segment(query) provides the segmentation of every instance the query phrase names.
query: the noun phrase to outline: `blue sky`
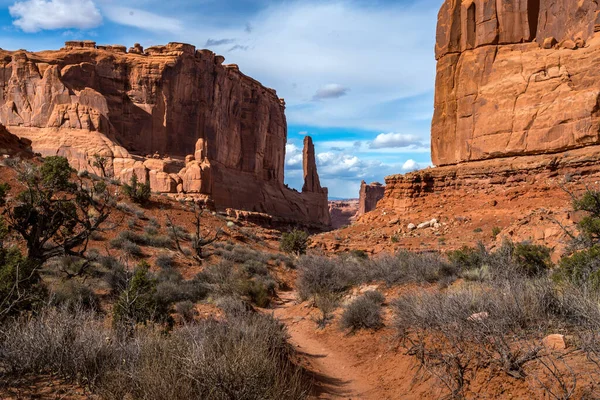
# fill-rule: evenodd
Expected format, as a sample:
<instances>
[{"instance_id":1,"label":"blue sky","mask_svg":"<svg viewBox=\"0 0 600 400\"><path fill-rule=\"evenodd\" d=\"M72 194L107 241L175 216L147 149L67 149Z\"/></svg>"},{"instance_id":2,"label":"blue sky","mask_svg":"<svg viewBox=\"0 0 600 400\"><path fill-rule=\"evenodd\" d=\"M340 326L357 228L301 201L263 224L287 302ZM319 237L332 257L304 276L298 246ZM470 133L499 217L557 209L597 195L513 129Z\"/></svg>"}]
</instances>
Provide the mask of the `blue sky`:
<instances>
[{"instance_id":1,"label":"blue sky","mask_svg":"<svg viewBox=\"0 0 600 400\"><path fill-rule=\"evenodd\" d=\"M286 164L286 182L297 189L302 187L301 150L303 137L308 134L314 139L322 185L329 187L330 197L345 198L357 197L360 181L382 181L386 175L401 173L431 165L429 148L435 72L434 48L436 17L442 0L349 1L345 0L169 0L0 0L0 47L12 50L22 48L34 51L62 47L64 40L89 39L102 44L122 44L128 47L139 41L144 47L175 41L190 43L226 56L226 63L236 63L244 73L275 89L287 103L288 137Z\"/></svg>"}]
</instances>

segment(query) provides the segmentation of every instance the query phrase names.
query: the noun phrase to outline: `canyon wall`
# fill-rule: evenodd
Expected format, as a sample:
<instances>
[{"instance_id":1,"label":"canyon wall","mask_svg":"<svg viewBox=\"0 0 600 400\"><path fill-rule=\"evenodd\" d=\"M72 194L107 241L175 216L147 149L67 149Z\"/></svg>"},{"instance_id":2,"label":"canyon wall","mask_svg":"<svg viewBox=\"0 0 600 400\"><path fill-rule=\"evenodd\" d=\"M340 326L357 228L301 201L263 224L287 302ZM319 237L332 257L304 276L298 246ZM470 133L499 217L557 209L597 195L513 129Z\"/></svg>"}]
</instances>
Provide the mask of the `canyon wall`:
<instances>
[{"instance_id":1,"label":"canyon wall","mask_svg":"<svg viewBox=\"0 0 600 400\"><path fill-rule=\"evenodd\" d=\"M37 52L0 50L0 121L14 134L31 140L34 151L47 155L65 155L74 167L100 173L95 163L98 157L104 158L106 175L126 181L135 173L142 182L149 181L153 191L181 197L205 197L220 209L233 208L274 215L285 219L319 225L328 225L327 190L313 184L317 175L315 164L305 166L310 172L310 184L301 194L284 186L284 166L287 131L284 99L279 99L275 91L242 74L236 65L223 65L224 58L208 50L197 50L190 44L174 43L144 49L138 44L128 50L123 46L98 46L93 42L67 42L62 50Z\"/></svg>"},{"instance_id":2,"label":"canyon wall","mask_svg":"<svg viewBox=\"0 0 600 400\"><path fill-rule=\"evenodd\" d=\"M574 1L570 0L472 0L466 1L446 0L440 10L436 44L437 72L431 146L433 164L438 165L449 165L463 162L519 155L549 154L596 144L600 142L600 38L594 33L600 29L599 5L593 0Z\"/></svg>"}]
</instances>

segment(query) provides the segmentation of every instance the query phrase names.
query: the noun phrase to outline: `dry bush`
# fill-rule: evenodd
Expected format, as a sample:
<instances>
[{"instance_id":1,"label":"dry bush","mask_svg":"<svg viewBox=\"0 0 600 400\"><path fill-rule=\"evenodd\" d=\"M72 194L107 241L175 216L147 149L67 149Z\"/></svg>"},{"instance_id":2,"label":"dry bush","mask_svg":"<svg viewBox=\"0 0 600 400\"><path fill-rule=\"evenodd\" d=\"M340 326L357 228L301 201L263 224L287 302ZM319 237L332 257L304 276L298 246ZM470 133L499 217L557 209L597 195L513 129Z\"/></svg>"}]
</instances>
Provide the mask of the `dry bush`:
<instances>
[{"instance_id":1,"label":"dry bush","mask_svg":"<svg viewBox=\"0 0 600 400\"><path fill-rule=\"evenodd\" d=\"M118 336L92 312L49 309L32 318L25 318L0 326L0 367L3 383L9 383L9 378L31 373L48 373L79 382L105 399L187 399L194 398L217 399L302 399L307 397L310 388L301 371L289 361L291 352L285 327L270 317L258 314L240 313L223 321L211 320L185 326L167 334L151 326L137 329L133 336Z\"/></svg>"},{"instance_id":2,"label":"dry bush","mask_svg":"<svg viewBox=\"0 0 600 400\"><path fill-rule=\"evenodd\" d=\"M341 293L350 287L355 284L361 283L368 280L365 275L366 268L358 261L352 258L330 258L318 256L304 256L299 259L297 266L298 271L297 286L298 293L301 299L305 300L320 294L333 293Z\"/></svg>"},{"instance_id":3,"label":"dry bush","mask_svg":"<svg viewBox=\"0 0 600 400\"><path fill-rule=\"evenodd\" d=\"M399 251L395 256L382 256L374 260L371 267L372 271L371 279L384 281L388 286L399 284L412 282L419 283L431 283L444 280L448 278L455 278L458 273L458 269L444 260L439 253L417 253L405 251Z\"/></svg>"},{"instance_id":4,"label":"dry bush","mask_svg":"<svg viewBox=\"0 0 600 400\"><path fill-rule=\"evenodd\" d=\"M383 323L381 305L384 300L380 292L371 291L364 294L347 305L341 317L340 326L344 329L348 329L352 332L362 329L378 329L382 327Z\"/></svg>"}]
</instances>

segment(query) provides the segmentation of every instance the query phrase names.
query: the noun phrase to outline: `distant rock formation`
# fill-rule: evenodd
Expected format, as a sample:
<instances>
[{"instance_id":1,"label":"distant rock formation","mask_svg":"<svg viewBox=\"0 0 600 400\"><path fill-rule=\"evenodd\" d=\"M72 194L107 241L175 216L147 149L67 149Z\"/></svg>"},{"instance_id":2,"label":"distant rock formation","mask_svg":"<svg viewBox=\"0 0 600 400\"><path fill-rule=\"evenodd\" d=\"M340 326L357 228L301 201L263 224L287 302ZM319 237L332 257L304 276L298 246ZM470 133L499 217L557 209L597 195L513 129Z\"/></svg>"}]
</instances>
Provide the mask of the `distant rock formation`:
<instances>
[{"instance_id":1,"label":"distant rock formation","mask_svg":"<svg viewBox=\"0 0 600 400\"><path fill-rule=\"evenodd\" d=\"M135 173L142 182L149 181L153 191L185 198L208 198L220 209L232 208L273 215L282 219L323 226L329 224L326 189L320 187L311 143L305 151L313 154L313 161L304 167L309 173L303 194L284 186L285 147L287 136L284 100L278 98L275 91L242 74L236 65L223 65L224 58L208 50L197 50L190 44L174 43L145 49L137 43L130 49L120 45L98 46L92 41L69 41L62 50L32 53L20 50L12 52L0 50L0 82L2 89L0 100L0 121L14 134L31 140L34 151L47 155L65 155L78 170L85 169L99 173L94 166L95 156L106 157L106 171L113 177L126 181Z\"/></svg>"},{"instance_id":2,"label":"distant rock formation","mask_svg":"<svg viewBox=\"0 0 600 400\"><path fill-rule=\"evenodd\" d=\"M600 30L599 4L594 1L552 0L543 1L537 0L445 0L439 14L436 49L437 74L431 146L433 163L439 166L486 159L522 155L547 154L598 144L600 139L600 37L594 33Z\"/></svg>"},{"instance_id":3,"label":"distant rock formation","mask_svg":"<svg viewBox=\"0 0 600 400\"><path fill-rule=\"evenodd\" d=\"M357 216L360 216L373 210L376 208L377 204L384 196L385 190L385 186L378 182L374 182L370 184L368 184L363 180L361 184L359 195L359 202Z\"/></svg>"},{"instance_id":4,"label":"distant rock formation","mask_svg":"<svg viewBox=\"0 0 600 400\"><path fill-rule=\"evenodd\" d=\"M329 201L329 210L331 218L331 227L334 229L338 229L343 227L348 226L355 222L357 216L359 201L358 199L350 199L346 200L335 200Z\"/></svg>"}]
</instances>

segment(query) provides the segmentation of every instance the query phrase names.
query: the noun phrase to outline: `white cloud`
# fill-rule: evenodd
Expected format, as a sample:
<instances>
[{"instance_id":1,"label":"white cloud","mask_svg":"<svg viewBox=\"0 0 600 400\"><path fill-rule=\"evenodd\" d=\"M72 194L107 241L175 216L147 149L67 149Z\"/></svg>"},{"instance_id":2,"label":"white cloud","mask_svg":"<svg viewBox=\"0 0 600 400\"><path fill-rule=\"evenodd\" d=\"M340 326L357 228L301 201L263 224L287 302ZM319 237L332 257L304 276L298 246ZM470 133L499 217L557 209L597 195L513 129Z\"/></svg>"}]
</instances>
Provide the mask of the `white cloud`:
<instances>
[{"instance_id":1,"label":"white cloud","mask_svg":"<svg viewBox=\"0 0 600 400\"><path fill-rule=\"evenodd\" d=\"M163 16L140 9L112 5L103 8L103 13L109 20L122 25L130 26L150 31L158 31L174 33L184 32L184 25L179 19ZM164 42L169 42L174 40L168 40Z\"/></svg>"},{"instance_id":2,"label":"white cloud","mask_svg":"<svg viewBox=\"0 0 600 400\"><path fill-rule=\"evenodd\" d=\"M81 29L90 29L99 26L102 22L102 17L98 9L92 0L27 0L15 2L9 9L10 14L14 19L13 24L26 32L34 33L43 30L68 29L70 28Z\"/></svg>"},{"instance_id":3,"label":"white cloud","mask_svg":"<svg viewBox=\"0 0 600 400\"><path fill-rule=\"evenodd\" d=\"M410 172L418 170L423 168L417 163L417 162L411 159L408 159L402 166L402 170L406 172Z\"/></svg>"},{"instance_id":4,"label":"white cloud","mask_svg":"<svg viewBox=\"0 0 600 400\"><path fill-rule=\"evenodd\" d=\"M290 143L286 144L286 151L285 164L288 170L302 170L303 166L303 154L302 149L295 145Z\"/></svg>"},{"instance_id":5,"label":"white cloud","mask_svg":"<svg viewBox=\"0 0 600 400\"><path fill-rule=\"evenodd\" d=\"M349 89L341 85L337 84L327 84L317 90L313 97L314 101L339 98L348 94Z\"/></svg>"},{"instance_id":6,"label":"white cloud","mask_svg":"<svg viewBox=\"0 0 600 400\"><path fill-rule=\"evenodd\" d=\"M369 147L372 149L395 148L400 148L412 146L418 146L422 145L421 138L415 135L410 134L394 133L381 133L370 143Z\"/></svg>"}]
</instances>

